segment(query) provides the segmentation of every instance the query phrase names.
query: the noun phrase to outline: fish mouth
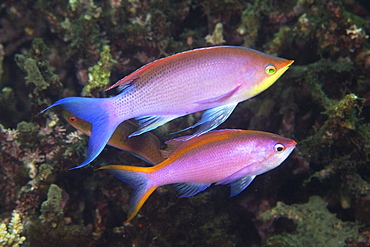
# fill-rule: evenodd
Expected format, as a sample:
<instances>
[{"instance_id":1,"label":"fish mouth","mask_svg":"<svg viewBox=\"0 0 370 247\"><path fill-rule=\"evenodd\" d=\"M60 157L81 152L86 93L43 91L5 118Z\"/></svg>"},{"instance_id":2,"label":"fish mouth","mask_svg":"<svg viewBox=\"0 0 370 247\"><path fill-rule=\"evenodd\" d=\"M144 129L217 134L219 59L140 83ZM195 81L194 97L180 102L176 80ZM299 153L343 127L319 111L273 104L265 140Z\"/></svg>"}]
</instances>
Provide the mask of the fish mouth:
<instances>
[{"instance_id":1,"label":"fish mouth","mask_svg":"<svg viewBox=\"0 0 370 247\"><path fill-rule=\"evenodd\" d=\"M293 140L290 140L290 141L287 146L288 147L293 147L297 145L297 142Z\"/></svg>"},{"instance_id":2,"label":"fish mouth","mask_svg":"<svg viewBox=\"0 0 370 247\"><path fill-rule=\"evenodd\" d=\"M288 69L290 65L291 65L296 61L292 60L282 59L285 61L280 62L280 64L281 68L279 69Z\"/></svg>"}]
</instances>

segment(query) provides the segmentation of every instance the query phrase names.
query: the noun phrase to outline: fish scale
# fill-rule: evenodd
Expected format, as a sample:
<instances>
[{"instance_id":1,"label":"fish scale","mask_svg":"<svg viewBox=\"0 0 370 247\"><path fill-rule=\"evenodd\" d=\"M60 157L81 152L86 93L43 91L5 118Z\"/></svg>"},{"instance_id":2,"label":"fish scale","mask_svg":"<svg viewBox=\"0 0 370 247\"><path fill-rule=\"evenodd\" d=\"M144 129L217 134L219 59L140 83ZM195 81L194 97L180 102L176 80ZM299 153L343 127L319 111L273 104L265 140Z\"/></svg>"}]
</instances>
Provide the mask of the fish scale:
<instances>
[{"instance_id":1,"label":"fish scale","mask_svg":"<svg viewBox=\"0 0 370 247\"><path fill-rule=\"evenodd\" d=\"M268 55L258 51L242 47L228 46L217 46L197 49L180 53L154 61L140 68L111 86L107 90L117 87L124 89L121 93L111 98L98 98L70 97L59 100L44 110L60 105L78 117L93 124L85 161L72 169L84 167L95 159L101 152L107 143L117 126L124 121L133 118L139 120L139 128L128 137L136 136L156 128L176 118L195 112L206 110L199 121L188 128L200 127L190 138L203 134L215 128L227 119L239 102L246 100L264 91L276 81L289 67L294 61Z\"/></svg>"},{"instance_id":2,"label":"fish scale","mask_svg":"<svg viewBox=\"0 0 370 247\"><path fill-rule=\"evenodd\" d=\"M223 93L223 92L232 90L234 84L229 83L229 85L221 82L225 81L224 77L228 75L225 71L224 76L219 73L217 77L210 73L199 68L192 70L191 76L186 76L189 70L186 65L183 67L171 67L171 69L168 73L176 76L168 76L166 80L159 81L155 84L146 84L144 85L140 84L141 79L139 79L137 89L128 97L122 97L118 99L124 101L119 104L122 105L132 105L133 101L139 106L135 108L135 115L162 114L184 114L195 110L193 109L199 105L196 102L206 99L215 97ZM183 105L182 111L172 107L174 105ZM199 84L191 83L195 80L202 81L202 87L200 88ZM222 84L223 88L217 87L211 87L216 84ZM125 107L121 107L122 111L118 114L125 114ZM202 95L200 95L198 90L202 90ZM142 80L148 80L145 76ZM157 88L161 88L161 90L157 90ZM187 104L190 102L194 104ZM148 100L149 96L151 100Z\"/></svg>"},{"instance_id":3,"label":"fish scale","mask_svg":"<svg viewBox=\"0 0 370 247\"><path fill-rule=\"evenodd\" d=\"M100 169L106 170L122 181L131 185L134 189L127 221L130 221L135 216L147 199L155 190L158 187L169 184L175 185L184 198L201 192L207 188L212 184L228 184L231 188L231 196L235 196L245 189L253 180L256 176L275 168L281 164L290 154L295 149L296 141L270 133L258 131L238 130L215 130L190 139L183 137L172 140L167 143L170 147L168 158L159 164L153 167L140 167L116 165L102 166Z\"/></svg>"}]
</instances>

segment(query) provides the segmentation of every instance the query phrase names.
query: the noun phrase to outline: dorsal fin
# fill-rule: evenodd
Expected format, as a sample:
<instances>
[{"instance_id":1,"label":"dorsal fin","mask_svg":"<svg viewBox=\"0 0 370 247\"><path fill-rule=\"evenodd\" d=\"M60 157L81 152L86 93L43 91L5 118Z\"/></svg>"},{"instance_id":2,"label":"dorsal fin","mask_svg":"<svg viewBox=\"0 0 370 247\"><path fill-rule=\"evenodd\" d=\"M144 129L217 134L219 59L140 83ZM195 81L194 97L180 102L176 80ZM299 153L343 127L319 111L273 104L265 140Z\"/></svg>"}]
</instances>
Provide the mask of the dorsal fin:
<instances>
[{"instance_id":1,"label":"dorsal fin","mask_svg":"<svg viewBox=\"0 0 370 247\"><path fill-rule=\"evenodd\" d=\"M135 72L121 79L111 86L105 89L105 91L107 91L113 88L118 87L119 87L119 91L122 91L129 87L130 87L134 86L136 82L140 79L140 77L136 75L134 77L133 75Z\"/></svg>"},{"instance_id":2,"label":"dorsal fin","mask_svg":"<svg viewBox=\"0 0 370 247\"><path fill-rule=\"evenodd\" d=\"M173 55L155 60L145 65L144 65L132 73L128 75L111 86L105 89L105 91L107 91L116 87L131 83L135 78L141 77L142 74L145 73L149 72L149 70L156 69L161 67L167 64L170 64L180 60L188 58L192 56L199 56L199 53L201 53L207 50L213 50L222 48L222 46L215 46L213 47L208 47L200 48L188 51L181 52Z\"/></svg>"}]
</instances>

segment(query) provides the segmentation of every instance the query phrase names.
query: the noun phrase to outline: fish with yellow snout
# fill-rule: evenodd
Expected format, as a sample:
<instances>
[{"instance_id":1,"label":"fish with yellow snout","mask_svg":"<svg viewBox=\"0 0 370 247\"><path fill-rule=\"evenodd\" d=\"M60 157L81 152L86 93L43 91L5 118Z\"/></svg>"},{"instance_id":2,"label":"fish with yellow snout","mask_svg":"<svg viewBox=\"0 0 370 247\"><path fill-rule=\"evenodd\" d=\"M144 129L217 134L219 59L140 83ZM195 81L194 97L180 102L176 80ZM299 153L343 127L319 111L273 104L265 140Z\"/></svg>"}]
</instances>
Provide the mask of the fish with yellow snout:
<instances>
[{"instance_id":1,"label":"fish with yellow snout","mask_svg":"<svg viewBox=\"0 0 370 247\"><path fill-rule=\"evenodd\" d=\"M289 155L294 149L297 143L293 140L289 139L270 133L258 131L238 130L215 130L187 140L187 136L174 139L167 142L169 149L167 154L168 158L158 165L151 167L140 167L117 165L110 165L101 167L97 170L106 170L122 181L131 185L134 189L133 195L130 205L127 222L133 219L150 195L160 186L171 184L175 186L181 194L181 197L187 197L192 196L204 190L214 183L217 185L227 184L231 186L231 196L235 196L244 190L253 180L256 176L266 172L280 165Z\"/></svg>"},{"instance_id":2,"label":"fish with yellow snout","mask_svg":"<svg viewBox=\"0 0 370 247\"><path fill-rule=\"evenodd\" d=\"M160 142L158 138L153 134L149 132L143 134L139 136L135 136L131 138L128 137L132 132L136 130L138 126L129 120L122 123L118 126L109 140L108 145L115 147L119 149L124 150L129 152L135 156L153 165L158 164L164 160L160 148ZM62 115L67 122L77 129L81 131L87 135L91 135L91 123L83 120L75 116L69 111L63 111Z\"/></svg>"},{"instance_id":3,"label":"fish with yellow snout","mask_svg":"<svg viewBox=\"0 0 370 247\"><path fill-rule=\"evenodd\" d=\"M91 123L92 127L85 162L71 169L84 167L92 161L100 154L119 124L129 119L134 118L139 121L139 128L129 136L136 136L154 129L176 118L195 112L206 110L199 121L189 128L199 127L195 134L188 137L188 139L205 133L215 128L225 121L233 111L238 103L246 100L262 92L272 85L289 67L294 61L272 56L249 48L233 46L216 46L187 51L154 61L140 68L111 86L107 90L117 87L123 91L114 97L102 98L69 97L61 99L42 111L43 112L52 107L60 105L66 110L71 111L75 116Z\"/></svg>"}]
</instances>

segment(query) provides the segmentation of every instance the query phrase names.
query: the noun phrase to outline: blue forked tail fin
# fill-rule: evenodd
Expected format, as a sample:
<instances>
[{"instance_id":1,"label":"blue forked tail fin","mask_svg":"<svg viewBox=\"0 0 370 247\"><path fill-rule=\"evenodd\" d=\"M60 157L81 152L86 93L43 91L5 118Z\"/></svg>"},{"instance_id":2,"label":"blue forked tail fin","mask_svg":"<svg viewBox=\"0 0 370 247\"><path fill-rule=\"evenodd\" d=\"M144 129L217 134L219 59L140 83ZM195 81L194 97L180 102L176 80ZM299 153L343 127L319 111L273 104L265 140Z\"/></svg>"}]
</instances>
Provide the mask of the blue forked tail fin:
<instances>
[{"instance_id":1,"label":"blue forked tail fin","mask_svg":"<svg viewBox=\"0 0 370 247\"><path fill-rule=\"evenodd\" d=\"M88 148L85 161L81 164L77 166L70 169L70 170L79 168L83 167L87 165L97 157L102 151L120 122L109 110L112 110L111 105L108 98L95 98L73 97L67 97L59 100L41 112L41 114L52 107L60 105L65 109L71 112L77 117L89 122L92 124L91 134L88 145Z\"/></svg>"}]
</instances>

